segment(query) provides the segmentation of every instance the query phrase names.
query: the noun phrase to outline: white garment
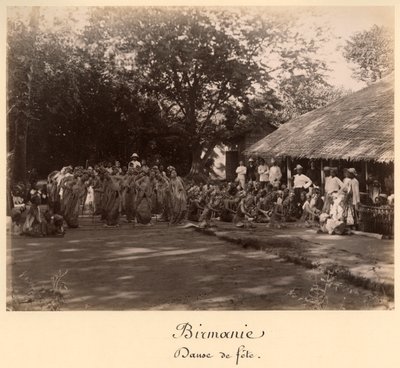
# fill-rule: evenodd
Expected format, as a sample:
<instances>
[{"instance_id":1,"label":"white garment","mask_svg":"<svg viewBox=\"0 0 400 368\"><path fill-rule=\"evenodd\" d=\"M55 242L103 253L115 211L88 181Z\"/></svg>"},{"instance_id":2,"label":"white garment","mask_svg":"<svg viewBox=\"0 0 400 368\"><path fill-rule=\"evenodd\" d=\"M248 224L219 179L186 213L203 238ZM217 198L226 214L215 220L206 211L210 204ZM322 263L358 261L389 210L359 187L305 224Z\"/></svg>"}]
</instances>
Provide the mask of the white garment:
<instances>
[{"instance_id":1,"label":"white garment","mask_svg":"<svg viewBox=\"0 0 400 368\"><path fill-rule=\"evenodd\" d=\"M269 181L269 167L265 164L263 165L259 165L258 167L259 181L261 182L265 182Z\"/></svg>"},{"instance_id":2,"label":"white garment","mask_svg":"<svg viewBox=\"0 0 400 368\"><path fill-rule=\"evenodd\" d=\"M303 174L298 174L294 175L294 188L302 188L306 189L310 187L312 184L312 182L310 178Z\"/></svg>"},{"instance_id":3,"label":"white garment","mask_svg":"<svg viewBox=\"0 0 400 368\"><path fill-rule=\"evenodd\" d=\"M92 185L87 188L87 193L85 203L85 205L93 205L94 201L94 193Z\"/></svg>"},{"instance_id":4,"label":"white garment","mask_svg":"<svg viewBox=\"0 0 400 368\"><path fill-rule=\"evenodd\" d=\"M325 180L325 192L331 194L329 193L337 192L344 187L344 185L342 181L337 177L328 176Z\"/></svg>"},{"instance_id":5,"label":"white garment","mask_svg":"<svg viewBox=\"0 0 400 368\"><path fill-rule=\"evenodd\" d=\"M303 211L306 210L307 207L309 207L310 209L311 205L310 207L310 202L307 200L306 200L303 205L302 207Z\"/></svg>"},{"instance_id":6,"label":"white garment","mask_svg":"<svg viewBox=\"0 0 400 368\"><path fill-rule=\"evenodd\" d=\"M344 212L343 203L344 195L342 194L340 194L333 197L333 204L332 204L330 209L330 213L329 213L332 218L332 219L340 221L342 220Z\"/></svg>"},{"instance_id":7,"label":"white garment","mask_svg":"<svg viewBox=\"0 0 400 368\"><path fill-rule=\"evenodd\" d=\"M237 177L240 181L240 179L245 179L246 174L247 172L247 168L244 166L239 166L239 168L238 166L236 170L237 176Z\"/></svg>"},{"instance_id":8,"label":"white garment","mask_svg":"<svg viewBox=\"0 0 400 368\"><path fill-rule=\"evenodd\" d=\"M271 166L269 170L269 180L271 184L275 185L281 180L282 176L281 170L280 167L275 165L276 166Z\"/></svg>"},{"instance_id":9,"label":"white garment","mask_svg":"<svg viewBox=\"0 0 400 368\"><path fill-rule=\"evenodd\" d=\"M133 168L141 167L141 163L138 161L133 160L129 162L129 165L130 167L133 166Z\"/></svg>"}]
</instances>

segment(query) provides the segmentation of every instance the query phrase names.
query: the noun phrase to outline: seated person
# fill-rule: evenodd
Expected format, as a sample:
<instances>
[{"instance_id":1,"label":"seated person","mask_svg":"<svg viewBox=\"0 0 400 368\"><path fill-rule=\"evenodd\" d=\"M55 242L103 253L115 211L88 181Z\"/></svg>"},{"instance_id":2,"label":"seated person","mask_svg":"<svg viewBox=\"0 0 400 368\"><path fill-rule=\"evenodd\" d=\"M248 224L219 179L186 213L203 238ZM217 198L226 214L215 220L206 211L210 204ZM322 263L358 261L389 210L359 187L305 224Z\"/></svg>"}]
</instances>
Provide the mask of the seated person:
<instances>
[{"instance_id":1,"label":"seated person","mask_svg":"<svg viewBox=\"0 0 400 368\"><path fill-rule=\"evenodd\" d=\"M313 222L317 219L321 212L315 206L315 202L312 201L312 196L309 194L306 195L306 200L304 203L302 208L303 212L301 219L306 222L309 221Z\"/></svg>"},{"instance_id":2,"label":"seated person","mask_svg":"<svg viewBox=\"0 0 400 368\"><path fill-rule=\"evenodd\" d=\"M22 205L11 209L12 233L16 235L20 235L22 232L22 227L26 219L27 211L25 204Z\"/></svg>"},{"instance_id":3,"label":"seated person","mask_svg":"<svg viewBox=\"0 0 400 368\"><path fill-rule=\"evenodd\" d=\"M320 226L320 228L319 232L338 235L344 235L346 231L345 224L342 220L333 219L330 215L326 213L322 213L319 218Z\"/></svg>"}]
</instances>

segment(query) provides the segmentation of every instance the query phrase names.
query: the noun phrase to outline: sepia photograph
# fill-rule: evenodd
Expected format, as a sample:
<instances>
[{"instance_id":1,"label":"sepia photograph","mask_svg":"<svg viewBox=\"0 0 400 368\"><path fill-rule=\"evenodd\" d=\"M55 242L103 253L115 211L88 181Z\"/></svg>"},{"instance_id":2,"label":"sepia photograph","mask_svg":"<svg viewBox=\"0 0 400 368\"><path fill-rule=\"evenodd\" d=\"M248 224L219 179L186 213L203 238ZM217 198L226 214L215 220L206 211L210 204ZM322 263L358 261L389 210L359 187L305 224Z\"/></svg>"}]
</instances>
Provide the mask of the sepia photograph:
<instances>
[{"instance_id":1,"label":"sepia photograph","mask_svg":"<svg viewBox=\"0 0 400 368\"><path fill-rule=\"evenodd\" d=\"M256 6L105 6L8 6L6 30L6 119L7 167L6 198L6 311L291 311L394 310L394 174L395 6L332 7Z\"/></svg>"}]
</instances>

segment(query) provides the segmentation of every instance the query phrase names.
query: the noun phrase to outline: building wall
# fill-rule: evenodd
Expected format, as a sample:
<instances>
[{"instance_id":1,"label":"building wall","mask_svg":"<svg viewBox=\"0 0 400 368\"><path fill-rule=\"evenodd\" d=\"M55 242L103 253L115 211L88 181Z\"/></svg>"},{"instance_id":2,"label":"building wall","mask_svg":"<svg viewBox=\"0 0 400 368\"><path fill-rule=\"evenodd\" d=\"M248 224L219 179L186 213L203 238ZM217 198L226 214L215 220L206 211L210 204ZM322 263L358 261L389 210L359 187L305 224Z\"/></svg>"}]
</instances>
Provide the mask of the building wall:
<instances>
[{"instance_id":1,"label":"building wall","mask_svg":"<svg viewBox=\"0 0 400 368\"><path fill-rule=\"evenodd\" d=\"M251 157L246 157L243 152L252 145L277 129L269 124L267 128L259 128L255 129L248 133L244 134L238 142L236 146L226 150L225 155L226 180L231 181L235 179L236 175L235 171L237 167L240 160L246 161Z\"/></svg>"},{"instance_id":2,"label":"building wall","mask_svg":"<svg viewBox=\"0 0 400 368\"><path fill-rule=\"evenodd\" d=\"M243 152L257 142L269 134L276 130L276 128L270 125L267 126L269 127L263 128L259 128L255 129L250 132L245 134L241 140L239 141L238 148L239 160L242 160L247 161L250 157L246 157Z\"/></svg>"}]
</instances>

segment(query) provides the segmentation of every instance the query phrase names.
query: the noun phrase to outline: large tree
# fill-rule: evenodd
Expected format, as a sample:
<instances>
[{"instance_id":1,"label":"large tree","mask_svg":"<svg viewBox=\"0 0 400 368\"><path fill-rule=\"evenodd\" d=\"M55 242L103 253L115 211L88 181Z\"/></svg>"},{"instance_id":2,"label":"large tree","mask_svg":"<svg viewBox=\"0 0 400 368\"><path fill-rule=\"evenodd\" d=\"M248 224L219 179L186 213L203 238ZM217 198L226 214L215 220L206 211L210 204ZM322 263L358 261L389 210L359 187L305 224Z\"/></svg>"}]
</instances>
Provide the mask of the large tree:
<instances>
[{"instance_id":1,"label":"large tree","mask_svg":"<svg viewBox=\"0 0 400 368\"><path fill-rule=\"evenodd\" d=\"M305 54L314 53L318 48L315 39L307 41L280 18L258 13L254 10L232 9L226 10L198 8L153 8L149 9L111 9L94 13L101 25L109 30L110 48L121 55L125 55L138 77L130 82L134 85L141 84L141 92L149 98L156 98L164 117L172 127L180 132L182 145L188 145L192 153L190 175L201 172L217 144L225 143L249 126L271 122L278 123L283 119L278 114L282 107L282 100L275 92L281 87L273 84L271 72L290 72L298 70L311 72L316 86L323 78L321 71L325 66L310 57L304 62Z\"/></svg>"},{"instance_id":2,"label":"large tree","mask_svg":"<svg viewBox=\"0 0 400 368\"><path fill-rule=\"evenodd\" d=\"M14 149L18 118L29 126L24 136L27 142L26 154L29 166L40 166L42 174L66 164L84 164L87 158L93 161L115 158L126 160L133 151L144 152L149 139L156 139L160 152L167 162L179 166L181 174L202 172L209 162L217 145L236 141L240 135L256 126L282 123L294 115L308 111L325 103L329 98L330 86L325 83L326 65L317 59L318 45L322 40L318 32L307 38L296 32L295 19L290 21L257 9L185 8L94 8L89 10L84 27L79 29L76 25L73 12L47 25L41 20L35 31L20 22L10 22L9 33L8 74L9 78L8 99L10 110L8 121L10 149ZM32 80L33 99L27 98L27 83Z\"/></svg>"},{"instance_id":3,"label":"large tree","mask_svg":"<svg viewBox=\"0 0 400 368\"><path fill-rule=\"evenodd\" d=\"M12 152L13 161L12 168L12 174L15 181L25 181L26 177L27 144L28 132L29 128L35 121L35 112L37 109L37 98L41 86L38 80L35 76L38 73L37 68L37 39L40 13L38 7L33 7L30 16L28 25L21 22L8 22L9 29L7 61L9 69L7 83L8 90L7 109L7 120L13 120L12 126L8 126L8 145Z\"/></svg>"},{"instance_id":4,"label":"large tree","mask_svg":"<svg viewBox=\"0 0 400 368\"><path fill-rule=\"evenodd\" d=\"M394 70L394 43L393 34L385 27L374 25L368 30L355 33L346 43L343 54L346 59L354 64L354 76L358 79L367 82L373 82L380 79Z\"/></svg>"}]
</instances>

